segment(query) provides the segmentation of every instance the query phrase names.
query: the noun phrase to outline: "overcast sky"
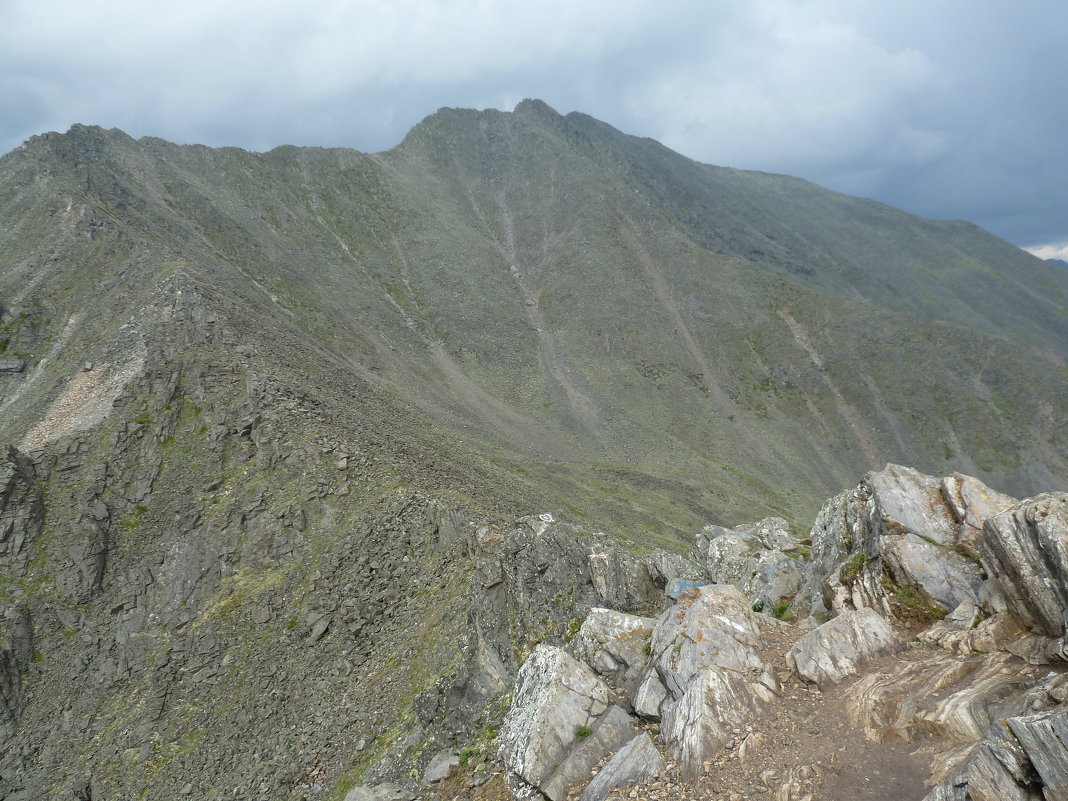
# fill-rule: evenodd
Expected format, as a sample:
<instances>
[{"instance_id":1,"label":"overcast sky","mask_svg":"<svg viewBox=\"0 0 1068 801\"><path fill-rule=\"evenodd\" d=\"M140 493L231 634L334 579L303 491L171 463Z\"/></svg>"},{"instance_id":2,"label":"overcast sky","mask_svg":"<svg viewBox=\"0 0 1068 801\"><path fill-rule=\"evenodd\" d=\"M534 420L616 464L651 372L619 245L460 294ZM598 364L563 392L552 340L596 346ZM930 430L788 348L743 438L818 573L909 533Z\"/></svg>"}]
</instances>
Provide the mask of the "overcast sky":
<instances>
[{"instance_id":1,"label":"overcast sky","mask_svg":"<svg viewBox=\"0 0 1068 801\"><path fill-rule=\"evenodd\" d=\"M31 135L84 122L177 141L267 149L280 144L347 146L370 152L395 146L412 125L441 106L512 108L523 97L539 97L561 112L584 111L629 133L650 136L702 162L798 175L834 189L874 198L925 216L971 220L1022 246L1068 246L1068 2L1057 0L561 0L350 0L177 0L168 6L140 0L0 0L0 151L6 152Z\"/></svg>"}]
</instances>

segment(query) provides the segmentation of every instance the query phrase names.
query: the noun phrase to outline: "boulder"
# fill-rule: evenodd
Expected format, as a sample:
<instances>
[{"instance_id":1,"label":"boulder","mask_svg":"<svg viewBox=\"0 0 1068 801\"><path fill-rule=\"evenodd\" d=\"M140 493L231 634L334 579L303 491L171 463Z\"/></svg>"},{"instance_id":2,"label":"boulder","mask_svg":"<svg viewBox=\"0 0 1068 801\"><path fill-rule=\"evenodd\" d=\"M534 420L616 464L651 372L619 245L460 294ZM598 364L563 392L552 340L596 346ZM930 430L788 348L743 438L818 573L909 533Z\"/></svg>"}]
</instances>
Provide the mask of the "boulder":
<instances>
[{"instance_id":1,"label":"boulder","mask_svg":"<svg viewBox=\"0 0 1068 801\"><path fill-rule=\"evenodd\" d=\"M603 801L612 791L635 783L647 778L659 776L665 770L665 764L648 733L643 732L621 748L597 774L587 787L582 797L582 801Z\"/></svg>"},{"instance_id":2,"label":"boulder","mask_svg":"<svg viewBox=\"0 0 1068 801\"><path fill-rule=\"evenodd\" d=\"M717 584L731 584L741 587L750 580L757 570L760 557L766 549L756 537L713 526L710 531L711 537L704 553L708 578Z\"/></svg>"},{"instance_id":3,"label":"boulder","mask_svg":"<svg viewBox=\"0 0 1068 801\"><path fill-rule=\"evenodd\" d=\"M888 622L873 609L860 609L842 614L805 635L787 653L788 660L800 677L823 688L858 672L861 665L873 659L906 650L907 644L896 635Z\"/></svg>"},{"instance_id":4,"label":"boulder","mask_svg":"<svg viewBox=\"0 0 1068 801\"><path fill-rule=\"evenodd\" d=\"M676 605L667 610L657 619L650 644L653 662L651 667L674 698L681 698L695 676L710 667L721 667L740 672L764 668L756 648L760 643L758 620L742 590L732 585L708 585L683 594Z\"/></svg>"},{"instance_id":5,"label":"boulder","mask_svg":"<svg viewBox=\"0 0 1068 801\"><path fill-rule=\"evenodd\" d=\"M499 736L499 755L506 769L506 781L516 798L535 798L540 793L555 801L560 801L574 785L588 777L592 768L630 739L636 731L631 717L612 703L612 692L591 669L559 648L543 644L537 646L520 669L515 686L512 705L504 720Z\"/></svg>"},{"instance_id":6,"label":"boulder","mask_svg":"<svg viewBox=\"0 0 1068 801\"><path fill-rule=\"evenodd\" d=\"M435 754L431 759L424 771L423 778L423 785L427 786L440 781L448 776L454 766L459 765L460 760L458 755L454 751L444 750Z\"/></svg>"},{"instance_id":7,"label":"boulder","mask_svg":"<svg viewBox=\"0 0 1068 801\"><path fill-rule=\"evenodd\" d=\"M700 778L705 760L725 746L732 733L764 713L777 694L772 688L759 681L751 681L741 673L720 667L712 667L705 670L691 682L685 693L678 701L665 705L661 726L661 735L664 742L672 751L678 762L680 775L689 780Z\"/></svg>"},{"instance_id":8,"label":"boulder","mask_svg":"<svg viewBox=\"0 0 1068 801\"><path fill-rule=\"evenodd\" d=\"M799 542L798 538L793 535L786 520L780 517L769 517L757 522L735 526L735 532L756 537L765 549L787 551L796 548Z\"/></svg>"},{"instance_id":9,"label":"boulder","mask_svg":"<svg viewBox=\"0 0 1068 801\"><path fill-rule=\"evenodd\" d=\"M641 717L656 721L660 720L662 707L668 696L668 692L656 671L650 671L645 674L634 693L632 704L634 711Z\"/></svg>"},{"instance_id":10,"label":"boulder","mask_svg":"<svg viewBox=\"0 0 1068 801\"><path fill-rule=\"evenodd\" d=\"M1049 637L1062 637L1065 633L1065 611L1068 607L1068 493L1047 493L1030 498L991 518L987 519L978 542L978 552L998 583L1010 611L1036 633Z\"/></svg>"},{"instance_id":11,"label":"boulder","mask_svg":"<svg viewBox=\"0 0 1068 801\"><path fill-rule=\"evenodd\" d=\"M743 586L743 590L754 605L766 612L785 599L793 599L800 589L803 577L802 566L799 562L779 550L767 550L762 553L757 562L755 573Z\"/></svg>"},{"instance_id":12,"label":"boulder","mask_svg":"<svg viewBox=\"0 0 1068 801\"><path fill-rule=\"evenodd\" d=\"M571 645L576 656L592 668L602 677L618 685L627 685L635 681L649 660L650 640L655 619L632 615L596 607L591 609Z\"/></svg>"}]
</instances>

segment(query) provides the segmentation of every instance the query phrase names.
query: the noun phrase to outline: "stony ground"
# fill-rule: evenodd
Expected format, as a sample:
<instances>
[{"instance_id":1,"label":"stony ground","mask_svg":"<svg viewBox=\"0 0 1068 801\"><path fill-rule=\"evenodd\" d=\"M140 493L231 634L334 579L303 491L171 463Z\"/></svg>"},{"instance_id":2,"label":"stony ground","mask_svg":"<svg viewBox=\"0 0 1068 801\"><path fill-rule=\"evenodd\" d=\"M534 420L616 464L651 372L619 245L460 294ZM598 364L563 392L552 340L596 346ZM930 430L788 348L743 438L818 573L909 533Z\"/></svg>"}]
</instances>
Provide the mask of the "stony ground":
<instances>
[{"instance_id":1,"label":"stony ground","mask_svg":"<svg viewBox=\"0 0 1068 801\"><path fill-rule=\"evenodd\" d=\"M665 775L610 794L609 801L918 801L926 794L930 760L926 752L930 743L871 742L849 721L843 699L853 679L825 692L801 682L790 670L785 660L786 651L803 634L793 624L766 629L764 658L776 667L784 690L774 712L738 732L733 746L706 764L706 775L695 785L680 780L668 754L664 754L669 770ZM488 755L475 759L423 794L434 801L508 801L512 798L504 783L500 765ZM888 665L875 661L864 673L879 671ZM911 652L888 659L910 658ZM656 735L657 726L650 723L650 733Z\"/></svg>"}]
</instances>

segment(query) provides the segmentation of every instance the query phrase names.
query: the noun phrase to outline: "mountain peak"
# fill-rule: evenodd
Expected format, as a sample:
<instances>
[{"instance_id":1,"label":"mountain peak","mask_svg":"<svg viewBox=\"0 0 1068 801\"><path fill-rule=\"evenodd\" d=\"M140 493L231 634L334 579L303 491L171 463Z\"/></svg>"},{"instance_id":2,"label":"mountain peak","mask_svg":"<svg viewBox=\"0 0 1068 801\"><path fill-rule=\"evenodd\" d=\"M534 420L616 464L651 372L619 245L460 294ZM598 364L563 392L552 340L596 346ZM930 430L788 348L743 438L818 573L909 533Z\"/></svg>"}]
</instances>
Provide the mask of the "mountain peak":
<instances>
[{"instance_id":1,"label":"mountain peak","mask_svg":"<svg viewBox=\"0 0 1068 801\"><path fill-rule=\"evenodd\" d=\"M563 117L558 112L542 100L534 98L528 98L523 100L515 106L513 113L520 115L527 115L542 116L560 120Z\"/></svg>"}]
</instances>

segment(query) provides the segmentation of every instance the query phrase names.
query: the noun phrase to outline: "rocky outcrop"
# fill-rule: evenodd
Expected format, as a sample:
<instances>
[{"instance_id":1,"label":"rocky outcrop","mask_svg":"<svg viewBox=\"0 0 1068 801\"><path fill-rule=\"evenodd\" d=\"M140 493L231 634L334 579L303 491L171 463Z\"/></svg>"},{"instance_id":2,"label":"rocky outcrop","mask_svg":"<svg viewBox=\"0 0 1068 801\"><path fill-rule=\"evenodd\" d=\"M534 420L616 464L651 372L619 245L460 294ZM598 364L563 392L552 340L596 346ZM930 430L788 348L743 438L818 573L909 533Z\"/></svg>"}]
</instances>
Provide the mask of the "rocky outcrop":
<instances>
[{"instance_id":1,"label":"rocky outcrop","mask_svg":"<svg viewBox=\"0 0 1068 801\"><path fill-rule=\"evenodd\" d=\"M942 616L966 601L979 602L985 578L977 556L977 533L984 520L1011 505L1014 500L992 490L973 478L956 474L940 479L898 465L888 465L884 470L869 473L857 487L826 502L811 531L812 557L796 603L799 612L824 616L846 610L870 607L889 617Z\"/></svg>"},{"instance_id":2,"label":"rocky outcrop","mask_svg":"<svg viewBox=\"0 0 1068 801\"><path fill-rule=\"evenodd\" d=\"M723 749L742 727L765 713L777 695L778 683L766 675L761 682L761 671L755 669L746 674L714 664L692 677L679 699L662 705L661 738L677 760L681 776L693 782L703 774L706 760Z\"/></svg>"},{"instance_id":3,"label":"rocky outcrop","mask_svg":"<svg viewBox=\"0 0 1068 801\"><path fill-rule=\"evenodd\" d=\"M742 591L731 585L705 585L686 592L653 622L601 609L592 609L573 645L577 653L614 680L638 715L660 722L661 742L673 755L681 775L692 780L700 776L709 757L722 750L740 728L765 712L776 697L780 686L756 650L761 643L759 620ZM589 720L601 714L607 702L588 667L580 670L552 649L540 645L522 667L502 738L502 755L518 794L524 798L529 786L551 796L566 784L560 776L580 776L569 767L583 748L582 765L594 747L584 744L573 752L568 732L578 725L590 726L590 742L602 742ZM621 769L617 760L604 782L615 782L611 774ZM563 695L551 689L561 684L570 689ZM575 694L596 699L590 702L576 700Z\"/></svg>"},{"instance_id":4,"label":"rocky outcrop","mask_svg":"<svg viewBox=\"0 0 1068 801\"><path fill-rule=\"evenodd\" d=\"M650 644L652 660L646 675L660 681L673 701L681 699L693 681L706 669L716 667L742 673L762 670L763 663L757 650L760 641L758 621L742 591L731 585L709 585L686 593L656 620Z\"/></svg>"},{"instance_id":5,"label":"rocky outcrop","mask_svg":"<svg viewBox=\"0 0 1068 801\"><path fill-rule=\"evenodd\" d=\"M561 801L575 784L588 778L591 769L634 737L637 732L629 715L613 703L612 692L590 669L558 648L540 644L527 659L517 677L512 706L500 731L500 756L507 771L506 777L510 788L517 798L536 798L540 793L555 801Z\"/></svg>"},{"instance_id":6,"label":"rocky outcrop","mask_svg":"<svg viewBox=\"0 0 1068 801\"><path fill-rule=\"evenodd\" d=\"M999 514L987 519L978 541L978 551L1001 590L1008 610L1036 634L1057 638L1065 634L1068 605L1068 493L1050 493L1031 498Z\"/></svg>"},{"instance_id":7,"label":"rocky outcrop","mask_svg":"<svg viewBox=\"0 0 1068 801\"><path fill-rule=\"evenodd\" d=\"M924 801L966 801L970 799L982 801L1063 801L1068 795L1068 709L1059 707L1055 709L994 721L984 739L968 755L962 765L925 797Z\"/></svg>"},{"instance_id":8,"label":"rocky outcrop","mask_svg":"<svg viewBox=\"0 0 1068 801\"><path fill-rule=\"evenodd\" d=\"M614 754L607 764L601 769L583 792L582 801L603 801L614 789L623 788L643 779L659 776L665 769L666 765L648 733L642 733Z\"/></svg>"},{"instance_id":9,"label":"rocky outcrop","mask_svg":"<svg viewBox=\"0 0 1068 801\"><path fill-rule=\"evenodd\" d=\"M601 677L624 690L633 685L649 660L650 640L655 622L653 618L625 614L608 609L594 607L589 613L570 645L577 657L596 671Z\"/></svg>"},{"instance_id":10,"label":"rocky outcrop","mask_svg":"<svg viewBox=\"0 0 1068 801\"><path fill-rule=\"evenodd\" d=\"M796 549L799 544L782 518L767 518L756 523L738 525L732 529L708 525L698 534L696 544L697 555L703 562L708 581L720 584L732 584L742 589L756 609L773 609L783 598L792 601L801 586L802 572L799 559L784 552Z\"/></svg>"},{"instance_id":11,"label":"rocky outcrop","mask_svg":"<svg viewBox=\"0 0 1068 801\"><path fill-rule=\"evenodd\" d=\"M903 651L907 646L881 615L870 608L845 612L803 636L789 651L787 657L794 670L805 680L824 688L858 672L864 664L874 659Z\"/></svg>"}]
</instances>

